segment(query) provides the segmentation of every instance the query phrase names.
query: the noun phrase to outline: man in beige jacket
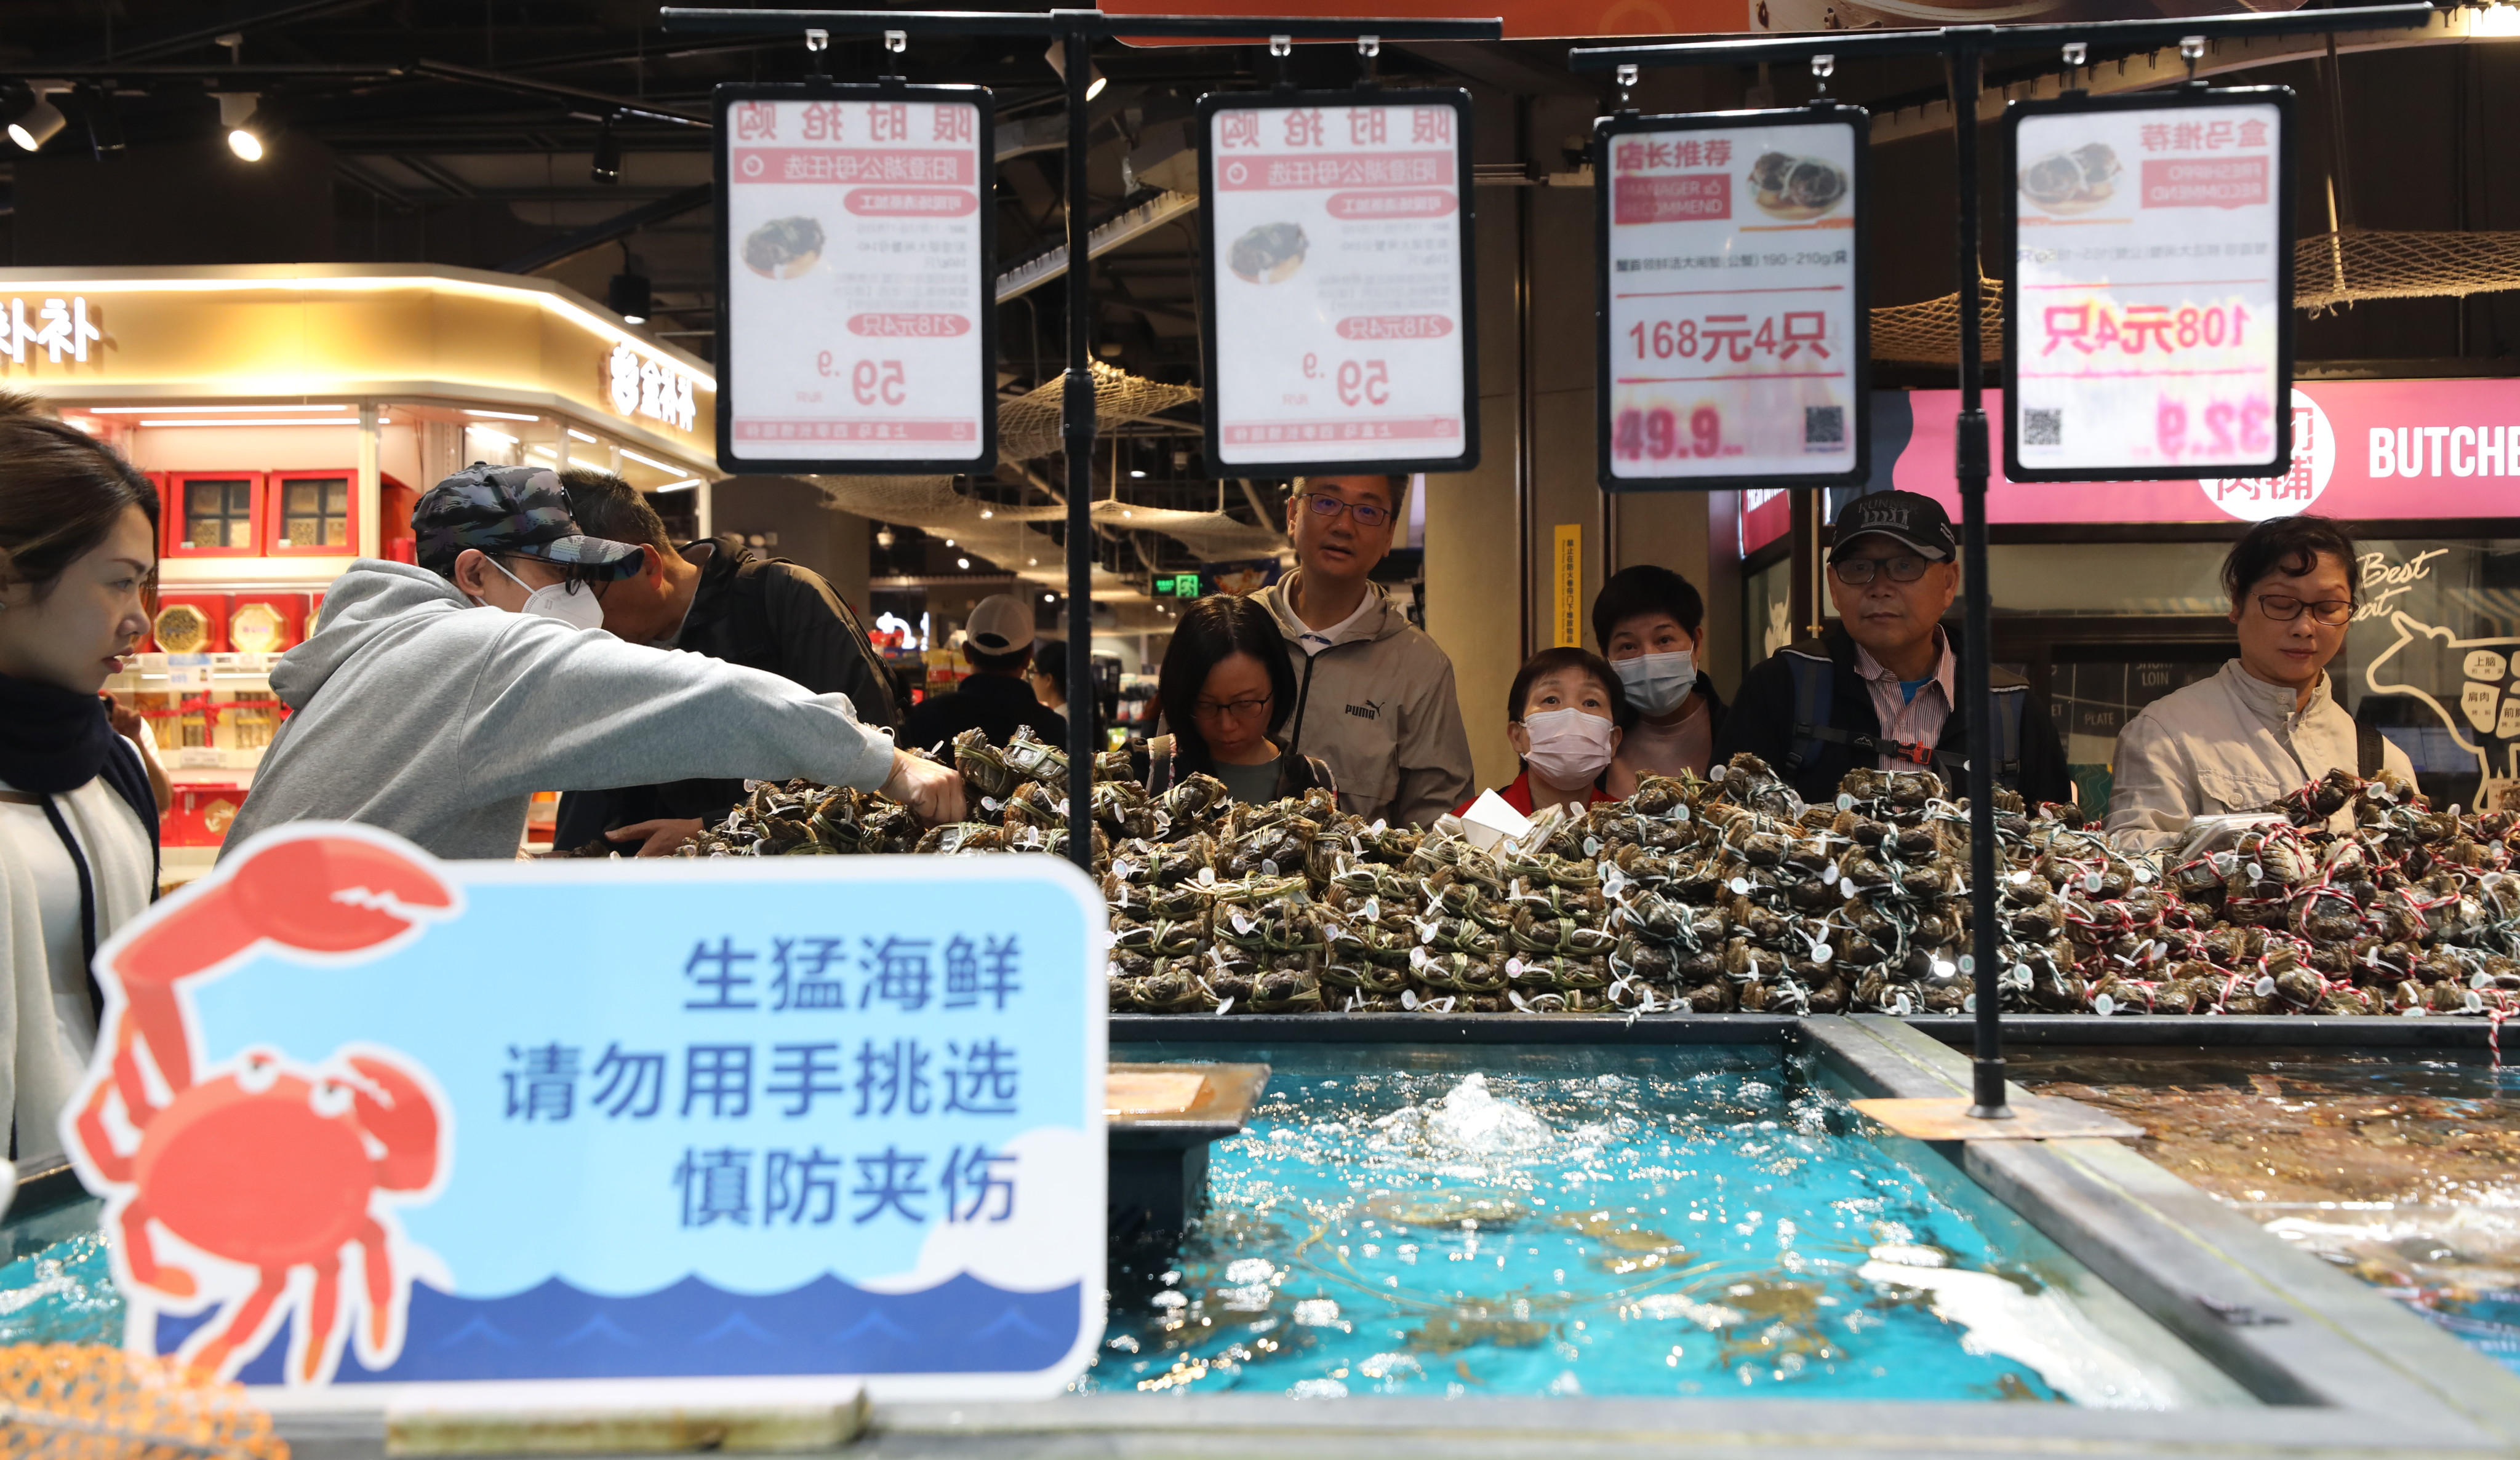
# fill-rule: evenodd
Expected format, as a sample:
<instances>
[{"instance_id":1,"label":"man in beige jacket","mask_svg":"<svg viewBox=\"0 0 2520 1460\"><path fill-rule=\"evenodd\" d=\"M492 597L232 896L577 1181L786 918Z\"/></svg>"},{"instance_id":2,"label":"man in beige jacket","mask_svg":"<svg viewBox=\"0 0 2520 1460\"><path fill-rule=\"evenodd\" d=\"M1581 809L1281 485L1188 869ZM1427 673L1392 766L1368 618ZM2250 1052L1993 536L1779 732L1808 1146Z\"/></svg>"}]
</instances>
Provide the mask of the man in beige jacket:
<instances>
[{"instance_id":1,"label":"man in beige jacket","mask_svg":"<svg viewBox=\"0 0 2520 1460\"><path fill-rule=\"evenodd\" d=\"M2412 781L2408 755L2368 727L2359 726L2332 694L2326 667L2343 646L2359 597L2357 550L2343 524L2305 513L2259 522L2232 547L2222 571L2240 652L2218 675L2154 701L2118 735L2106 828L2117 843L2136 851L2177 846L2195 816L2256 811L2338 768L2368 777L2384 767ZM2338 813L2337 830L2351 825L2351 811Z\"/></svg>"},{"instance_id":2,"label":"man in beige jacket","mask_svg":"<svg viewBox=\"0 0 2520 1460\"><path fill-rule=\"evenodd\" d=\"M1295 573L1253 596L1278 620L1300 689L1285 731L1286 753L1319 756L1334 773L1342 810L1400 825L1428 825L1462 802L1472 790L1470 754L1449 658L1369 577L1389 550L1408 484L1405 474L1299 478L1287 508L1287 527L1299 562Z\"/></svg>"}]
</instances>

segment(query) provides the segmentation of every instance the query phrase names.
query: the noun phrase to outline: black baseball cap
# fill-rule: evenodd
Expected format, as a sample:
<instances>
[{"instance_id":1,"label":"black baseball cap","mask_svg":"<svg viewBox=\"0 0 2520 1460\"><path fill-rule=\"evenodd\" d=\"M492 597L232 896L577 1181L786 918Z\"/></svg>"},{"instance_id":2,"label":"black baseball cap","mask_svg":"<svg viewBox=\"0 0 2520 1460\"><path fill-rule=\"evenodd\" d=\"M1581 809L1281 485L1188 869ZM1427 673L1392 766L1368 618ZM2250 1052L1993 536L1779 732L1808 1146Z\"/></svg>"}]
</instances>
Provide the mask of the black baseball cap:
<instances>
[{"instance_id":1,"label":"black baseball cap","mask_svg":"<svg viewBox=\"0 0 2520 1460\"><path fill-rule=\"evenodd\" d=\"M1897 490L1861 495L1848 503L1836 516L1829 561L1835 562L1861 535L1885 535L1933 560L1948 561L1957 557L1957 540L1950 519L1941 505L1929 497Z\"/></svg>"}]
</instances>

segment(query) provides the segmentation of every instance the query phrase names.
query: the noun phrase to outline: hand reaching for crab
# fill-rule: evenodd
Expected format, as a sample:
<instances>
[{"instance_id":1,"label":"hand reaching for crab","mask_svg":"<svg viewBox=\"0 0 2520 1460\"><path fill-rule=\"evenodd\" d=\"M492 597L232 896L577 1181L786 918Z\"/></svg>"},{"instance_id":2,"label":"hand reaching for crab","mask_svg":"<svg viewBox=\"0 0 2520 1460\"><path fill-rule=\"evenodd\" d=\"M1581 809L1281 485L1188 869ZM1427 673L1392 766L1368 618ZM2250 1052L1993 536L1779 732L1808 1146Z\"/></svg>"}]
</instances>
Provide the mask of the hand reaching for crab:
<instances>
[{"instance_id":1,"label":"hand reaching for crab","mask_svg":"<svg viewBox=\"0 0 2520 1460\"><path fill-rule=\"evenodd\" d=\"M629 824L604 833L608 840L627 846L636 844L635 856L644 858L671 856L676 849L698 835L705 824L700 818L655 818Z\"/></svg>"},{"instance_id":2,"label":"hand reaching for crab","mask_svg":"<svg viewBox=\"0 0 2520 1460\"><path fill-rule=\"evenodd\" d=\"M892 773L879 789L880 793L906 806L923 823L930 825L965 819L966 798L963 778L955 770L896 749Z\"/></svg>"}]
</instances>

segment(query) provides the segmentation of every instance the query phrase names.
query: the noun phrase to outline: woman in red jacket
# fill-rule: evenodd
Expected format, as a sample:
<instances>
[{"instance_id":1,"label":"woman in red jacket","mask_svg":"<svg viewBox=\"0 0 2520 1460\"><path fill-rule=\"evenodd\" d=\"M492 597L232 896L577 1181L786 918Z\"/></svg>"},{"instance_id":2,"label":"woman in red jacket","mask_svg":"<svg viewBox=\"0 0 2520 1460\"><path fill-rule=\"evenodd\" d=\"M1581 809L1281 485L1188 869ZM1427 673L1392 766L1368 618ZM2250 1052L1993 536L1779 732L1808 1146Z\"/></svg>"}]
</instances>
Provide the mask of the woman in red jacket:
<instances>
[{"instance_id":1,"label":"woman in red jacket","mask_svg":"<svg viewBox=\"0 0 2520 1460\"><path fill-rule=\"evenodd\" d=\"M1497 794L1526 817L1542 807L1563 804L1578 812L1592 803L1610 799L1601 782L1613 760L1631 712L1619 676L1604 659L1580 647L1552 647L1533 655L1516 675L1509 691L1508 734L1521 760L1522 772ZM1466 812L1471 802L1464 802L1455 813Z\"/></svg>"}]
</instances>

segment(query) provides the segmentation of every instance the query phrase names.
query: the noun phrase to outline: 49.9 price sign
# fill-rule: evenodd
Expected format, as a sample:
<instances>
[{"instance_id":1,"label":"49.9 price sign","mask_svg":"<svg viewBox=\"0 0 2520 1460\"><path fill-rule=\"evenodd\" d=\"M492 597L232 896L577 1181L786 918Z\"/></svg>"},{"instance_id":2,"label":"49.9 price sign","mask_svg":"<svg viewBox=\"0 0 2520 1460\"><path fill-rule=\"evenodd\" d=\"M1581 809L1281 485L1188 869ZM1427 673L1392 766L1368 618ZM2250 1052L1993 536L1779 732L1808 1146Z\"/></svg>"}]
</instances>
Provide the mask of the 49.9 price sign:
<instances>
[{"instance_id":1,"label":"49.9 price sign","mask_svg":"<svg viewBox=\"0 0 2520 1460\"><path fill-rule=\"evenodd\" d=\"M2007 110L2012 243L2006 285L2006 475L2028 481L2218 478L2276 474L2290 459L2291 263L2289 135L2292 96L2287 88L2247 88L2158 97L2074 98L2016 103Z\"/></svg>"},{"instance_id":2,"label":"49.9 price sign","mask_svg":"<svg viewBox=\"0 0 2520 1460\"><path fill-rule=\"evenodd\" d=\"M1216 471L1462 470L1478 462L1473 332L1464 284L1471 276L1469 102L1462 91L1334 92L1212 95L1201 100L1202 240L1206 254L1206 460Z\"/></svg>"},{"instance_id":3,"label":"49.9 price sign","mask_svg":"<svg viewBox=\"0 0 2520 1460\"><path fill-rule=\"evenodd\" d=\"M720 333L719 462L728 470L827 471L980 470L995 461L991 280L993 230L990 93L978 87L822 86L720 87L717 92Z\"/></svg>"},{"instance_id":4,"label":"49.9 price sign","mask_svg":"<svg viewBox=\"0 0 2520 1460\"><path fill-rule=\"evenodd\" d=\"M1844 485L1865 481L1868 468L1866 395L1868 337L1862 233L1868 115L1858 108L1819 108L1697 116L1616 116L1596 123L1598 233L1605 253L1598 277L1598 480L1606 490Z\"/></svg>"}]
</instances>

